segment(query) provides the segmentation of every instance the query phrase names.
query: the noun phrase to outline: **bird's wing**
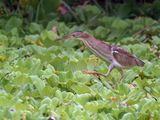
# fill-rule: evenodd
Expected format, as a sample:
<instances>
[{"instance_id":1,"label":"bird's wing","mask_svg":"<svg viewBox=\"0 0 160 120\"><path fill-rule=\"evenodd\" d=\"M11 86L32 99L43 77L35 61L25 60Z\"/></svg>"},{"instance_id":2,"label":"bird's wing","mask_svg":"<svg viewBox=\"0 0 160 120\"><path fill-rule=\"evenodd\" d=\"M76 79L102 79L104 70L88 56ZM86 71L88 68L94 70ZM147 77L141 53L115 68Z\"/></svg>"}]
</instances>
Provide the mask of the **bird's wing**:
<instances>
[{"instance_id":1,"label":"bird's wing","mask_svg":"<svg viewBox=\"0 0 160 120\"><path fill-rule=\"evenodd\" d=\"M143 66L144 64L144 62L139 59L134 55L133 55L127 51L119 47L113 46L111 52L112 50L112 54L114 58L121 66L126 67L139 66Z\"/></svg>"}]
</instances>

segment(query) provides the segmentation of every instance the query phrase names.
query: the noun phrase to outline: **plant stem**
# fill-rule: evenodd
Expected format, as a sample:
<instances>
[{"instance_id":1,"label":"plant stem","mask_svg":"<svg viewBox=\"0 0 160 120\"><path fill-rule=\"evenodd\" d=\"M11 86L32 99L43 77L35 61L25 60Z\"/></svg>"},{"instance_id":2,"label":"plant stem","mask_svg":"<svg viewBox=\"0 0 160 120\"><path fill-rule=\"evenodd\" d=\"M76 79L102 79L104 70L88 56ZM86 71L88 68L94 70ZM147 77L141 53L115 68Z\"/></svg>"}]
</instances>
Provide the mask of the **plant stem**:
<instances>
[{"instance_id":1,"label":"plant stem","mask_svg":"<svg viewBox=\"0 0 160 120\"><path fill-rule=\"evenodd\" d=\"M72 9L66 2L62 0L61 2L62 2L72 15L75 19L78 23L80 21L78 17L74 11Z\"/></svg>"}]
</instances>

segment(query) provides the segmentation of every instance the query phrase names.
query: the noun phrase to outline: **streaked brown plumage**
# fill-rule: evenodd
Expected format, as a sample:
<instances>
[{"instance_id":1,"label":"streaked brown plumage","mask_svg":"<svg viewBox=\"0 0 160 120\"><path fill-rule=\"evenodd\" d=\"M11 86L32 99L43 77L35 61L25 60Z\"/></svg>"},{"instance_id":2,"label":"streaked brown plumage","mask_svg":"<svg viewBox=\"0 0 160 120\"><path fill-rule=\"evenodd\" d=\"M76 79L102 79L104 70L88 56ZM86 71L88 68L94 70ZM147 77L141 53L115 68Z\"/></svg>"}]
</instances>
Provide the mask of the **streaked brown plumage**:
<instances>
[{"instance_id":1,"label":"streaked brown plumage","mask_svg":"<svg viewBox=\"0 0 160 120\"><path fill-rule=\"evenodd\" d=\"M82 41L89 50L97 56L99 57L108 63L110 63L107 74L104 76L108 76L113 69L113 68L117 68L121 73L122 77L123 72L122 69L127 68L133 67L136 66L144 66L144 62L138 58L137 57L126 50L122 48L115 45L111 45L104 42L100 40L98 40L91 35L88 34L84 32L74 32L64 37L64 39L69 39L76 38ZM103 74L99 73L100 75L102 75ZM97 74L98 74L97 72L94 73Z\"/></svg>"}]
</instances>

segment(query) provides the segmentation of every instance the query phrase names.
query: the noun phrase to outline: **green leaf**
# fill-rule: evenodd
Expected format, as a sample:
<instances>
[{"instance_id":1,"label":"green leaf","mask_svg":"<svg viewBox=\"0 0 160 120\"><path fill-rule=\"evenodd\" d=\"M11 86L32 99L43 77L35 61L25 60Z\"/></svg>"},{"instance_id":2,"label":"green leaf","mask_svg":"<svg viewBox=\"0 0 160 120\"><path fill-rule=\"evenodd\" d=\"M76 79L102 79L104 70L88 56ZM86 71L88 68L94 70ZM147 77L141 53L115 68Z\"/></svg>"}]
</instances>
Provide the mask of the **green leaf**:
<instances>
[{"instance_id":1,"label":"green leaf","mask_svg":"<svg viewBox=\"0 0 160 120\"><path fill-rule=\"evenodd\" d=\"M46 13L48 13L56 10L60 4L60 0L43 0L42 5L43 3L43 7Z\"/></svg>"},{"instance_id":2,"label":"green leaf","mask_svg":"<svg viewBox=\"0 0 160 120\"><path fill-rule=\"evenodd\" d=\"M9 32L11 30L14 28L16 28L20 29L22 26L22 19L21 19L17 17L14 17L14 16L10 18L7 22L5 26L5 30Z\"/></svg>"},{"instance_id":3,"label":"green leaf","mask_svg":"<svg viewBox=\"0 0 160 120\"><path fill-rule=\"evenodd\" d=\"M40 33L43 29L42 25L40 25L36 23L31 23L29 27L29 31L32 33Z\"/></svg>"},{"instance_id":4,"label":"green leaf","mask_svg":"<svg viewBox=\"0 0 160 120\"><path fill-rule=\"evenodd\" d=\"M101 13L100 9L96 6L91 5L87 5L84 9L84 13L87 17L88 20L100 14Z\"/></svg>"},{"instance_id":5,"label":"green leaf","mask_svg":"<svg viewBox=\"0 0 160 120\"><path fill-rule=\"evenodd\" d=\"M128 113L124 114L122 118L119 120L135 120L136 119L134 115L131 113Z\"/></svg>"},{"instance_id":6,"label":"green leaf","mask_svg":"<svg viewBox=\"0 0 160 120\"><path fill-rule=\"evenodd\" d=\"M160 77L160 73L159 75L160 69L160 65L155 65L152 71L152 74L157 77Z\"/></svg>"},{"instance_id":7,"label":"green leaf","mask_svg":"<svg viewBox=\"0 0 160 120\"><path fill-rule=\"evenodd\" d=\"M45 96L50 96L50 97L54 96L57 89L55 88L53 88L49 86L45 86L41 92L42 95Z\"/></svg>"},{"instance_id":8,"label":"green leaf","mask_svg":"<svg viewBox=\"0 0 160 120\"><path fill-rule=\"evenodd\" d=\"M152 38L153 40L153 44L158 45L160 45L160 38L158 36L154 36Z\"/></svg>"},{"instance_id":9,"label":"green leaf","mask_svg":"<svg viewBox=\"0 0 160 120\"><path fill-rule=\"evenodd\" d=\"M139 100L145 96L144 91L136 89L135 89L129 93L126 100L124 101L126 101L128 105L136 104Z\"/></svg>"},{"instance_id":10,"label":"green leaf","mask_svg":"<svg viewBox=\"0 0 160 120\"><path fill-rule=\"evenodd\" d=\"M72 48L78 45L79 45L79 41L77 40L67 40L69 41L64 41L64 43L63 43L65 47Z\"/></svg>"},{"instance_id":11,"label":"green leaf","mask_svg":"<svg viewBox=\"0 0 160 120\"><path fill-rule=\"evenodd\" d=\"M40 95L42 95L42 92L45 87L45 85L44 81L39 78L38 76L34 75L33 76L32 74L31 79L33 83L37 89Z\"/></svg>"},{"instance_id":12,"label":"green leaf","mask_svg":"<svg viewBox=\"0 0 160 120\"><path fill-rule=\"evenodd\" d=\"M130 83L132 82L134 78L138 76L138 74L132 70L127 70L129 71L126 71L124 80L122 80Z\"/></svg>"},{"instance_id":13,"label":"green leaf","mask_svg":"<svg viewBox=\"0 0 160 120\"><path fill-rule=\"evenodd\" d=\"M119 84L118 89L119 93L125 95L123 94L128 94L129 93L129 89L127 85L123 84Z\"/></svg>"},{"instance_id":14,"label":"green leaf","mask_svg":"<svg viewBox=\"0 0 160 120\"><path fill-rule=\"evenodd\" d=\"M99 119L102 120L116 120L111 113L107 113L106 115L103 111L103 113L100 113L98 116Z\"/></svg>"},{"instance_id":15,"label":"green leaf","mask_svg":"<svg viewBox=\"0 0 160 120\"><path fill-rule=\"evenodd\" d=\"M112 24L112 27L118 30L125 30L129 25L127 22L120 19L115 19Z\"/></svg>"},{"instance_id":16,"label":"green leaf","mask_svg":"<svg viewBox=\"0 0 160 120\"><path fill-rule=\"evenodd\" d=\"M71 88L73 90L78 94L91 93L93 92L89 87L83 84L78 84L76 85L72 85Z\"/></svg>"},{"instance_id":17,"label":"green leaf","mask_svg":"<svg viewBox=\"0 0 160 120\"><path fill-rule=\"evenodd\" d=\"M107 107L106 103L107 105L107 103L103 101L91 101L93 102L89 102L85 104L85 109L86 109L94 113L98 112L98 110L103 109Z\"/></svg>"},{"instance_id":18,"label":"green leaf","mask_svg":"<svg viewBox=\"0 0 160 120\"><path fill-rule=\"evenodd\" d=\"M106 27L99 26L95 29L95 33L94 31L96 37L100 38L101 39L105 39L107 34L108 32L109 34L109 29L104 28Z\"/></svg>"},{"instance_id":19,"label":"green leaf","mask_svg":"<svg viewBox=\"0 0 160 120\"><path fill-rule=\"evenodd\" d=\"M85 105L88 101L89 103L90 98L91 100L92 95L88 93L83 93L85 94L79 94L81 95L77 94L75 101L79 103L80 104Z\"/></svg>"},{"instance_id":20,"label":"green leaf","mask_svg":"<svg viewBox=\"0 0 160 120\"><path fill-rule=\"evenodd\" d=\"M0 34L0 46L8 46L9 42L8 44L8 37L2 34Z\"/></svg>"},{"instance_id":21,"label":"green leaf","mask_svg":"<svg viewBox=\"0 0 160 120\"><path fill-rule=\"evenodd\" d=\"M53 45L54 44L56 39L58 38L57 34L51 31L43 31L43 33L42 31L40 35L41 37L42 43L46 46L48 47Z\"/></svg>"},{"instance_id":22,"label":"green leaf","mask_svg":"<svg viewBox=\"0 0 160 120\"><path fill-rule=\"evenodd\" d=\"M7 21L6 20L1 18L0 21L0 28L4 29L5 28L4 24L5 25Z\"/></svg>"}]
</instances>

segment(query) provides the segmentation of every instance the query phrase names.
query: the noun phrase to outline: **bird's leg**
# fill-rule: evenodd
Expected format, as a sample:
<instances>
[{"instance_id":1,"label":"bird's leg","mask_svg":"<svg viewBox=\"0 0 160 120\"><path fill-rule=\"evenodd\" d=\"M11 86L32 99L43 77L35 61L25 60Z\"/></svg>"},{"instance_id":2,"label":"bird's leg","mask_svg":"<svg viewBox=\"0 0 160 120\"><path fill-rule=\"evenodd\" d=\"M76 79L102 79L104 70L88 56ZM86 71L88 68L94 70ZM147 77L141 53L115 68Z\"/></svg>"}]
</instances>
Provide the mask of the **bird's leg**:
<instances>
[{"instance_id":1,"label":"bird's leg","mask_svg":"<svg viewBox=\"0 0 160 120\"><path fill-rule=\"evenodd\" d=\"M115 67L114 64L110 64L110 66L109 66L107 74L105 75L106 77L109 76L114 67Z\"/></svg>"},{"instance_id":2,"label":"bird's leg","mask_svg":"<svg viewBox=\"0 0 160 120\"><path fill-rule=\"evenodd\" d=\"M108 68L108 70L106 74L105 73L105 77L108 77L113 69L115 68L115 65L112 63L111 63ZM108 84L113 88L115 88L114 84L113 86L108 80Z\"/></svg>"},{"instance_id":3,"label":"bird's leg","mask_svg":"<svg viewBox=\"0 0 160 120\"><path fill-rule=\"evenodd\" d=\"M82 72L86 74L91 74L99 78L101 76L105 77L109 76L114 67L115 67L114 64L110 64L110 66L109 66L107 74L103 74L95 71L83 70Z\"/></svg>"},{"instance_id":4,"label":"bird's leg","mask_svg":"<svg viewBox=\"0 0 160 120\"><path fill-rule=\"evenodd\" d=\"M102 85L106 87L107 88L109 87L107 86L106 85L101 79L100 76L106 77L106 75L95 71L83 70L82 72L85 74L91 74L95 76L98 80L98 81L102 83ZM111 83L110 86L112 86Z\"/></svg>"}]
</instances>

